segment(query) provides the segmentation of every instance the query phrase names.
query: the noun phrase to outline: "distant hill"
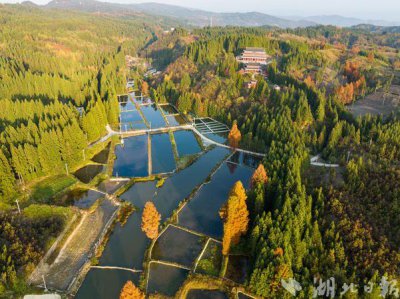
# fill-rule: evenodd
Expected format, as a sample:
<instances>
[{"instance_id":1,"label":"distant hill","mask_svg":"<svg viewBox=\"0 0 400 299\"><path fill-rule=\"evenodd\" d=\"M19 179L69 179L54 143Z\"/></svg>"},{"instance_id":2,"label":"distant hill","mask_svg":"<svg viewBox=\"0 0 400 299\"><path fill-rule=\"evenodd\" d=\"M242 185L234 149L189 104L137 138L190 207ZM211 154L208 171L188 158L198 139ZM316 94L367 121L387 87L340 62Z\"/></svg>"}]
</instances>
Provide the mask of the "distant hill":
<instances>
[{"instance_id":1,"label":"distant hill","mask_svg":"<svg viewBox=\"0 0 400 299\"><path fill-rule=\"evenodd\" d=\"M287 28L304 27L317 25L315 22L300 20L289 20L272 16L265 14L256 12L242 13L217 13L177 6L150 2L152 3L132 4L119 4L115 3L101 2L94 0L53 0L45 6L49 8L76 10L87 12L96 12L112 14L127 14L142 13L166 17L174 18L193 26L207 26L211 24L214 26L262 26L266 25Z\"/></svg>"},{"instance_id":2,"label":"distant hill","mask_svg":"<svg viewBox=\"0 0 400 299\"><path fill-rule=\"evenodd\" d=\"M338 15L318 15L320 16L298 17L288 17L286 18L299 21L303 20L304 21L308 21L317 23L323 25L331 25L343 27L348 27L355 26L361 24L369 24L379 26L396 26L400 25L400 22L392 22L381 20L366 20L355 18L349 17L345 17Z\"/></svg>"},{"instance_id":3,"label":"distant hill","mask_svg":"<svg viewBox=\"0 0 400 299\"><path fill-rule=\"evenodd\" d=\"M385 33L400 33L400 26L389 26L387 27L383 26L379 26L367 24L359 24L361 25L354 26L351 28L365 30L371 32L384 34Z\"/></svg>"},{"instance_id":4,"label":"distant hill","mask_svg":"<svg viewBox=\"0 0 400 299\"><path fill-rule=\"evenodd\" d=\"M283 28L289 28L304 27L320 25L331 25L343 27L349 27L361 24L370 24L378 26L395 26L400 25L400 23L390 22L379 20L365 20L335 15L327 15L304 17L293 16L287 17L279 17L257 12L235 13L219 13L184 7L153 2L134 4L123 4L95 1L97 0L52 0L45 7L62 9L77 10L92 13L117 14L122 14L126 15L143 14L159 16L171 18L188 25L204 27L209 25L218 26L246 26L250 27L263 26L273 26Z\"/></svg>"}]
</instances>

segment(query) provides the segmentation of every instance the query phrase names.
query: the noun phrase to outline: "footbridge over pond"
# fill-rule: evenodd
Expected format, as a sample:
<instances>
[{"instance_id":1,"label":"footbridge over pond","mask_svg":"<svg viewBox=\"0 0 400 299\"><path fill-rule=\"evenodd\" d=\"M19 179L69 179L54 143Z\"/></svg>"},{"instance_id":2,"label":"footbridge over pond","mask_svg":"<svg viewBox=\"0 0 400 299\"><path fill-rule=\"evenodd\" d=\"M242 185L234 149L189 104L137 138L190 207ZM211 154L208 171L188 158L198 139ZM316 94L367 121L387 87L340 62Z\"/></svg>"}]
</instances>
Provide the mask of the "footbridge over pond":
<instances>
[{"instance_id":1,"label":"footbridge over pond","mask_svg":"<svg viewBox=\"0 0 400 299\"><path fill-rule=\"evenodd\" d=\"M194 124L188 124L184 125L169 127L164 127L153 129L146 129L126 131L115 131L107 124L107 129L108 133L106 137L108 138L114 135L119 135L123 138L125 137L138 136L148 134L153 134L164 133L172 131L183 130L191 130L197 135L204 141L209 144L211 144L229 149L233 149L229 145L223 144L215 141L209 138L203 133L198 130ZM233 150L240 152L260 157L265 157L267 154L236 148ZM103 136L102 140L105 138Z\"/></svg>"}]
</instances>

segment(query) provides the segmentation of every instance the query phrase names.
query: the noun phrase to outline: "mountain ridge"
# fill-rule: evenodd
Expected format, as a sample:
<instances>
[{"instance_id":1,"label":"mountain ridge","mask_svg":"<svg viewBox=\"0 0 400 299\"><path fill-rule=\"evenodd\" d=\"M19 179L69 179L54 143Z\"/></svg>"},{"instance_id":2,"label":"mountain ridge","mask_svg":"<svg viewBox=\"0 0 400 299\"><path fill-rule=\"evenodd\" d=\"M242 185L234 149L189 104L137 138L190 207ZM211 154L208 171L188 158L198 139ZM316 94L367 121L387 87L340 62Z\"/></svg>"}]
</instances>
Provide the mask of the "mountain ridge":
<instances>
[{"instance_id":1,"label":"mountain ridge","mask_svg":"<svg viewBox=\"0 0 400 299\"><path fill-rule=\"evenodd\" d=\"M76 10L92 13L98 12L120 14L131 14L144 13L150 15L165 17L176 19L189 25L199 27L210 26L244 26L248 27L267 26L271 26L283 28L288 28L307 27L321 25L330 25L344 27L350 27L365 24L377 26L399 26L400 22L392 22L380 20L364 20L356 18L337 15L318 15L306 17L293 16L283 17L275 16L260 12L215 12L192 8L155 2L133 3L129 4L102 2L95 0L53 0L43 6L47 8L52 8Z\"/></svg>"}]
</instances>

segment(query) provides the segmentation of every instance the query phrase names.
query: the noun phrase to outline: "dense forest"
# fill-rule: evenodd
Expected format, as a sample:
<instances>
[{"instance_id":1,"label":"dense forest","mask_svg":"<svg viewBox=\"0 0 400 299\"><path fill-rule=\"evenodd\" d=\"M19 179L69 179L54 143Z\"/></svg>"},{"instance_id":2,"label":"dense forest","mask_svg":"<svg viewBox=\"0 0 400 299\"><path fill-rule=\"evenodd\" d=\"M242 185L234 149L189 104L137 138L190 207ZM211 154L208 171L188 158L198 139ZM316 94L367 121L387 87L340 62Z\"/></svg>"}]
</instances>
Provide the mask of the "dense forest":
<instances>
[{"instance_id":1,"label":"dense forest","mask_svg":"<svg viewBox=\"0 0 400 299\"><path fill-rule=\"evenodd\" d=\"M119 110L117 94L124 93L126 81L125 55L136 55L136 51L152 39L155 31L161 30L163 22L150 21L147 17L131 19L41 9L23 5L2 5L0 12L0 178L0 297L11 290L18 294L26 288L23 277L33 270L52 240L60 234L72 212L67 208L53 206L51 201L36 197L30 194L31 187L45 178L55 178L69 171L73 171L85 163L85 148L106 134L106 124L117 125ZM22 214L16 213L15 199L20 199Z\"/></svg>"},{"instance_id":2,"label":"dense forest","mask_svg":"<svg viewBox=\"0 0 400 299\"><path fill-rule=\"evenodd\" d=\"M240 146L268 154L263 162L268 178L265 182L254 184L247 194L251 220L247 236L242 238L242 243L252 254L252 272L247 283L250 290L258 295L269 298L283 298L291 295L281 287L281 279L293 278L302 283L301 298L311 298L319 281L326 282L332 277L336 278L335 292L338 297L344 283L353 282L360 290L358 294L347 293L346 297L378 298L383 277L398 279L400 262L399 242L400 226L398 215L400 207L399 171L400 121L394 110L392 115L354 118L344 106L378 90L387 90L393 82L400 60L397 34L391 39L356 29L340 29L332 27L317 27L296 30L227 28L209 28L195 31L197 41L188 43L182 55L171 59L163 77L153 79L151 95L160 102L171 101L183 113L214 117L230 125L237 122L242 136ZM254 88L245 88L243 83L251 80L250 76L239 72L240 66L235 58L244 47L263 47L275 59L267 68L267 77L256 77L257 83ZM323 172L310 165L310 156L320 153L325 160L340 163L341 167ZM369 293L363 292L363 288L373 282L375 288ZM281 90L275 90L274 85L280 86Z\"/></svg>"},{"instance_id":3,"label":"dense forest","mask_svg":"<svg viewBox=\"0 0 400 299\"><path fill-rule=\"evenodd\" d=\"M48 248L49 242L61 232L73 212L67 207L54 206L54 202L33 200L29 191L34 184L78 168L85 163L85 149L106 134L106 124L117 125L119 110L117 95L125 92L125 76L134 76L142 89L159 103L170 102L189 118L194 115L213 117L235 128L236 135L241 137L238 146L267 154L262 163L265 172L262 179L254 181L245 196L242 185L236 187L241 196L232 192L225 208L224 221L234 227L234 207L244 208L246 201L249 208L244 227L225 241L234 248L250 253L251 268L245 285L253 294L268 298L285 298L291 296L281 286L281 279L293 278L302 283L299 298L313 298L313 286L332 277L336 279L335 291L338 297L344 283L352 282L360 287L359 294L346 293L345 298L379 298L380 290L376 286L370 294L360 291L370 282L379 287L383 276L399 280L400 254L399 250L400 234L400 118L395 110L390 115L354 117L348 110L348 106L378 90L388 91L392 84L398 84L400 64L399 34L374 33L362 28L344 29L327 26L288 30L273 28L228 28L179 29L167 34L161 32L172 24L144 16L128 17L45 10L26 6L5 5L0 10L0 233L0 294L22 294L26 288L24 277L30 273ZM240 72L241 66L235 58L246 47L262 47L273 61L266 67L266 76L253 76ZM126 70L125 55L138 56L147 59L162 71L161 75L143 79L141 72ZM340 164L336 169L323 169L310 165L310 157L318 154L324 161ZM17 213L15 199L22 199L22 213ZM256 80L255 88L247 88L244 83ZM224 244L224 254L229 252L229 246Z\"/></svg>"}]
</instances>

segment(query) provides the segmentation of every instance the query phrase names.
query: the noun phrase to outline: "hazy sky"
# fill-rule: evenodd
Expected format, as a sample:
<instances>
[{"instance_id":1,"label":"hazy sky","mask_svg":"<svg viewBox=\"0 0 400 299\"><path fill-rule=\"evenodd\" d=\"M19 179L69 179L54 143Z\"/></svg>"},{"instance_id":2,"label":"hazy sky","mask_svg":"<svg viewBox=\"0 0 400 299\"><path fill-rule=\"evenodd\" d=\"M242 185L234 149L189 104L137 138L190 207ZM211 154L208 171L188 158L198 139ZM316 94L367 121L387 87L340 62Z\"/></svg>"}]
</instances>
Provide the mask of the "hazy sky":
<instances>
[{"instance_id":1,"label":"hazy sky","mask_svg":"<svg viewBox=\"0 0 400 299\"><path fill-rule=\"evenodd\" d=\"M107 2L132 3L149 2L157 2L201 9L212 11L225 12L240 12L257 11L270 14L284 16L296 15L305 16L328 14L336 14L361 18L366 19L378 19L392 21L400 21L400 0L185 0L107 0ZM50 0L33 0L33 2L44 4ZM23 0L0 0L0 2L19 2Z\"/></svg>"}]
</instances>

